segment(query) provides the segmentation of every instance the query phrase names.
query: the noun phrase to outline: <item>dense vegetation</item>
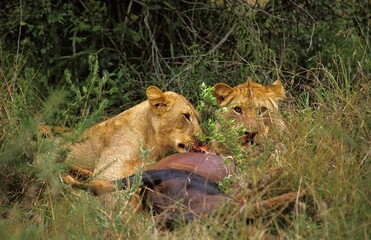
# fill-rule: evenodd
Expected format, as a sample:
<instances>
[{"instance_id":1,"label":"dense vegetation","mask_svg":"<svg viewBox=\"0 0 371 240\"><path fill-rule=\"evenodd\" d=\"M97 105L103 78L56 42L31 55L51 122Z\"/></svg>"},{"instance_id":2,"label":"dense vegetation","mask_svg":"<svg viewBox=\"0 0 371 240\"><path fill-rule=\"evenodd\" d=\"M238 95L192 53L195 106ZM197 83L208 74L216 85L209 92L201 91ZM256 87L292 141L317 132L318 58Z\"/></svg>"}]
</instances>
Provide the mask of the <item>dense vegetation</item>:
<instances>
[{"instance_id":1,"label":"dense vegetation","mask_svg":"<svg viewBox=\"0 0 371 240\"><path fill-rule=\"evenodd\" d=\"M115 0L95 1L8 0L0 2L2 26L0 30L0 203L0 239L62 239L179 238L183 239L208 238L243 239L247 236L257 240L264 232L286 239L368 239L371 219L370 136L371 49L370 44L370 6L368 1L323 0L211 1L132 0L122 1ZM82 191L76 191L61 183L59 177L66 167L56 160L63 155L57 141L43 138L36 133L37 125L43 123L72 127L76 132L75 137L86 127L143 101L146 87L152 85L181 93L196 105L205 100L206 90L202 91L201 82L210 87L219 81L234 85L244 82L248 76L261 83L268 83L280 78L287 89L288 99L280 106L289 130L282 138L285 148L279 152L262 154L247 161L233 181L237 182L239 195L250 196L246 184L263 176L269 166L281 167L284 173L259 196L252 196L250 201L254 202L287 190L308 189L308 195L301 204L301 208L286 214L278 213L259 219L248 227L233 215L234 208L222 210L210 218L205 217L189 225L177 227L173 232L157 231L147 213L134 213L127 201L132 196L132 191L116 194L114 202L107 203ZM208 106L202 106L204 129L210 129Z\"/></svg>"}]
</instances>

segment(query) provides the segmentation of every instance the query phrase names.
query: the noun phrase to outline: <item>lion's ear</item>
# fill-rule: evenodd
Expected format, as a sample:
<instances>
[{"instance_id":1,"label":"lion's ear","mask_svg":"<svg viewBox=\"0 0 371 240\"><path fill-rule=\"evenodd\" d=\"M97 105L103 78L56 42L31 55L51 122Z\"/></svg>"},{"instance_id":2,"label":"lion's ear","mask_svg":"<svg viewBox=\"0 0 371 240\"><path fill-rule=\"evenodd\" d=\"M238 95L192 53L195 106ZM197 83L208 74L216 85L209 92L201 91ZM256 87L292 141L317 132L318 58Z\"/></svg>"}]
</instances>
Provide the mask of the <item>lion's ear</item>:
<instances>
[{"instance_id":1,"label":"lion's ear","mask_svg":"<svg viewBox=\"0 0 371 240\"><path fill-rule=\"evenodd\" d=\"M280 80L276 80L275 82L267 86L268 91L269 89L269 94L273 95L277 100L281 100L285 98L285 90L283 86L281 81Z\"/></svg>"},{"instance_id":2,"label":"lion's ear","mask_svg":"<svg viewBox=\"0 0 371 240\"><path fill-rule=\"evenodd\" d=\"M213 93L214 97L216 97L218 104L220 104L232 93L233 89L233 88L226 84L222 83L217 83L214 87Z\"/></svg>"},{"instance_id":3,"label":"lion's ear","mask_svg":"<svg viewBox=\"0 0 371 240\"><path fill-rule=\"evenodd\" d=\"M155 109L160 111L160 109L165 110L169 109L171 106L171 102L160 89L154 86L151 86L147 88L146 93L147 99L149 102L150 106L154 108Z\"/></svg>"}]
</instances>

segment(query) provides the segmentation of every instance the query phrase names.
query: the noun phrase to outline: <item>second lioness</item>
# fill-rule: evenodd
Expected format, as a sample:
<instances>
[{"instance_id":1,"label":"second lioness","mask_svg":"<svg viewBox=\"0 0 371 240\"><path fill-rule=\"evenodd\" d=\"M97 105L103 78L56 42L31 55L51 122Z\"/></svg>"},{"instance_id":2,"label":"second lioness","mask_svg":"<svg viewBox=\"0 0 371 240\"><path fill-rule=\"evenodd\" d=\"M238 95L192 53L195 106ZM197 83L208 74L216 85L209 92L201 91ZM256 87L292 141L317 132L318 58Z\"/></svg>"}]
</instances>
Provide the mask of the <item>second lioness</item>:
<instances>
[{"instance_id":1,"label":"second lioness","mask_svg":"<svg viewBox=\"0 0 371 240\"><path fill-rule=\"evenodd\" d=\"M195 133L201 133L201 129L199 125L199 115L192 105L182 96L173 92L163 92L156 87L151 86L146 90L147 100L87 130L83 133L81 142L73 144L67 157L67 162L71 168L80 172L87 172L91 171L96 178L104 180L111 180L121 178L132 174L142 165L141 152L142 149L149 148L150 152L147 159L151 160L161 158L168 150L175 149L179 152L185 152L194 142L194 137Z\"/></svg>"},{"instance_id":2,"label":"second lioness","mask_svg":"<svg viewBox=\"0 0 371 240\"><path fill-rule=\"evenodd\" d=\"M226 112L224 114L224 119L235 121L233 127L242 126L245 131L243 136L241 136L241 145L246 146L250 144L260 144L265 139L270 139L274 132L280 132L287 127L286 126L279 113L278 103L285 98L285 91L280 79L271 84L264 85L251 81L249 78L248 81L233 87L223 83L219 83L214 86L213 94L216 98L219 105L226 108ZM219 148L219 146L215 146L214 147Z\"/></svg>"}]
</instances>

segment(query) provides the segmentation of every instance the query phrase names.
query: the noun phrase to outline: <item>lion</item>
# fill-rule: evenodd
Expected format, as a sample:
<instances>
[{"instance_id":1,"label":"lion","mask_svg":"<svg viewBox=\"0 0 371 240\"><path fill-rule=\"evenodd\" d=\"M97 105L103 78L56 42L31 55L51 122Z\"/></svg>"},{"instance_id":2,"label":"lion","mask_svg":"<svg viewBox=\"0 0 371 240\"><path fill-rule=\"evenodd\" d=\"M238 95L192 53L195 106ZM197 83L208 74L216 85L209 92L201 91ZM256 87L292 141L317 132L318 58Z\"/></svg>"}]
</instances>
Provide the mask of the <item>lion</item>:
<instances>
[{"instance_id":1,"label":"lion","mask_svg":"<svg viewBox=\"0 0 371 240\"><path fill-rule=\"evenodd\" d=\"M180 152L185 152L195 144L195 135L202 132L199 123L199 114L191 104L182 95L172 92L163 92L158 88L154 86L149 86L146 91L147 100L113 117L86 130L82 135L80 141L71 145L66 160L71 169L87 178L93 175L95 179L108 180L119 179L130 175L136 172L140 166L145 165L148 161L160 159L168 151L174 149ZM150 149L149 154L144 162L140 154L146 149Z\"/></svg>"},{"instance_id":2,"label":"lion","mask_svg":"<svg viewBox=\"0 0 371 240\"><path fill-rule=\"evenodd\" d=\"M276 211L282 211L288 208L289 204L299 201L299 198L305 195L305 191L291 192L253 203L245 213L246 202L254 201L251 197L243 194L232 197L223 193L218 186L221 180L233 173L234 164L227 163L222 153L215 154L207 152L191 153L175 154L162 159L151 168L141 173L141 181L138 187L145 189L140 204L150 204L151 209L156 209L155 222L171 230L175 221L180 221L187 223L197 217L210 214L217 209L224 207L226 203L231 204L240 210L241 216L246 221L250 221L262 216L266 216ZM242 126L245 131L241 141L241 146L248 146L259 142L263 138L272 138L271 132L277 130L281 131L285 126L278 112L278 102L284 99L286 93L280 80L266 86L249 81L232 88L225 83L219 83L214 86L213 94L221 108L226 108L226 112L222 111L226 120L234 120L231 127ZM103 195L120 190L124 190L133 185L136 175L132 175L128 178L118 179L114 181L104 181L96 180L86 183L82 183L71 180L71 184L75 187L89 191L95 195ZM249 182L248 187L263 194L265 188L275 180L281 171L275 168L271 168L264 173L264 177L253 182ZM215 152L214 145L210 150ZM141 205L136 210L140 210Z\"/></svg>"},{"instance_id":3,"label":"lion","mask_svg":"<svg viewBox=\"0 0 371 240\"><path fill-rule=\"evenodd\" d=\"M278 102L285 98L285 91L280 80L278 80L271 84L265 86L254 82L248 79L248 81L234 87L230 87L229 85L222 83L217 83L214 87L213 94L217 100L219 106L227 109L223 116L227 120L233 120L233 126L241 126L244 130L244 134L241 138L241 145L246 146L252 144L258 144L268 137L269 138L272 131L281 131L285 128L285 124L280 115L278 109Z\"/></svg>"},{"instance_id":4,"label":"lion","mask_svg":"<svg viewBox=\"0 0 371 240\"><path fill-rule=\"evenodd\" d=\"M270 133L275 130L279 132L285 128L284 122L281 118L278 111L278 102L285 98L285 91L280 79L271 84L265 86L254 82L248 79L248 81L239 85L232 87L224 83L217 83L214 87L213 94L217 100L219 106L227 109L223 116L227 120L234 120L234 126L242 126L245 130L244 134L241 138L241 146L248 146L252 144L258 144L266 138L270 138ZM89 183L82 184L70 178L65 180L75 187L91 191L97 195L100 195L117 190L113 182L96 180ZM200 149L200 152L213 153L224 155L230 153L217 143L212 144L211 149L198 146L196 148ZM191 158L188 163L183 163L184 165L191 164ZM156 169L157 165L150 169ZM162 159L159 163L163 161Z\"/></svg>"}]
</instances>

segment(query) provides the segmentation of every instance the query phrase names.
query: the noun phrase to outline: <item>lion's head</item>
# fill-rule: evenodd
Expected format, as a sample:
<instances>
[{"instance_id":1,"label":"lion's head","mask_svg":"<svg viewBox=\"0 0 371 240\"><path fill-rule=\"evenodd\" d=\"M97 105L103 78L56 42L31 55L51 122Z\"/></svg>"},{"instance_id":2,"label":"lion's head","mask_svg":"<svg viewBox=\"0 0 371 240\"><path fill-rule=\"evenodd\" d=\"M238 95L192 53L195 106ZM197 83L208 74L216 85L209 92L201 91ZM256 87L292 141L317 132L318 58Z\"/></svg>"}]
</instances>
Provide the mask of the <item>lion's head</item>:
<instances>
[{"instance_id":1,"label":"lion's head","mask_svg":"<svg viewBox=\"0 0 371 240\"><path fill-rule=\"evenodd\" d=\"M236 126L241 126L245 129L245 133L241 140L243 145L254 143L259 143L263 137L267 137L270 131L284 128L284 123L278 112L278 101L283 100L285 96L285 91L280 80L278 80L271 84L265 86L248 80L248 81L235 87L231 87L223 83L219 83L214 86L213 94L216 98L218 103L221 107L226 107L227 111L224 116L227 120L234 120Z\"/></svg>"},{"instance_id":2,"label":"lion's head","mask_svg":"<svg viewBox=\"0 0 371 240\"><path fill-rule=\"evenodd\" d=\"M146 92L148 101L153 111L149 114L153 114L152 119L152 123L158 139L156 148L173 148L180 152L186 152L195 144L195 134L203 132L202 131L199 124L199 114L195 109L182 95L171 92L163 92L156 87L150 86Z\"/></svg>"}]
</instances>

